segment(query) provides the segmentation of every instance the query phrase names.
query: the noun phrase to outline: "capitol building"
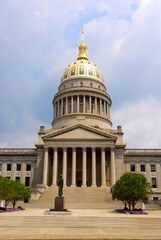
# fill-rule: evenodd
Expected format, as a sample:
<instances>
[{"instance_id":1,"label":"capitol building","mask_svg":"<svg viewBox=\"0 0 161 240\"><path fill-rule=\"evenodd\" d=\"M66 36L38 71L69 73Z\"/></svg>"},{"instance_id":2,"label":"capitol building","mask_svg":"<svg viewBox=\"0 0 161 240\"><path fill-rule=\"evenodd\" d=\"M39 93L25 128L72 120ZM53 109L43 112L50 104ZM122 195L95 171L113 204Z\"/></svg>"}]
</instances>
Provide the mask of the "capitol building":
<instances>
[{"instance_id":1,"label":"capitol building","mask_svg":"<svg viewBox=\"0 0 161 240\"><path fill-rule=\"evenodd\" d=\"M27 186L31 186L32 195L32 199L38 200L50 189L57 189L57 179L62 173L64 182L64 189L72 189L73 192L79 189L86 189L86 194L92 189L102 189L102 191L110 190L117 180L126 172L133 172L142 173L152 185L153 189L153 194L150 199L157 201L161 199L161 149L128 149L124 143L122 127L118 126L116 130L112 129L112 124L111 109L112 101L104 83L103 77L98 66L89 60L87 53L87 47L84 42L84 33L82 30L82 41L79 47L79 51L77 59L67 66L62 76L58 90L53 100L53 112L52 129L47 129L41 125L38 134L38 141L35 145L35 148L14 148L0 148L0 175L8 178L12 180L19 180Z\"/></svg>"}]
</instances>

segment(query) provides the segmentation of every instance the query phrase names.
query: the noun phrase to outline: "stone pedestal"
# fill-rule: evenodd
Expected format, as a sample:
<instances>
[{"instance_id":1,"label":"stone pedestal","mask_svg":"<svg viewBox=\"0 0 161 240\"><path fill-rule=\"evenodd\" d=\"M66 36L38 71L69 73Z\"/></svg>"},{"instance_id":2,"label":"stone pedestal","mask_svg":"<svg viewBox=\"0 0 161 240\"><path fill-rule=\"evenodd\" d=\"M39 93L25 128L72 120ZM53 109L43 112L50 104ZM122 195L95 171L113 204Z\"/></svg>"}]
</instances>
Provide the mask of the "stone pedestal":
<instances>
[{"instance_id":1,"label":"stone pedestal","mask_svg":"<svg viewBox=\"0 0 161 240\"><path fill-rule=\"evenodd\" d=\"M54 209L50 209L50 211L66 211L68 210L64 209L64 197L62 196L63 197L57 196L55 199L55 204Z\"/></svg>"}]
</instances>

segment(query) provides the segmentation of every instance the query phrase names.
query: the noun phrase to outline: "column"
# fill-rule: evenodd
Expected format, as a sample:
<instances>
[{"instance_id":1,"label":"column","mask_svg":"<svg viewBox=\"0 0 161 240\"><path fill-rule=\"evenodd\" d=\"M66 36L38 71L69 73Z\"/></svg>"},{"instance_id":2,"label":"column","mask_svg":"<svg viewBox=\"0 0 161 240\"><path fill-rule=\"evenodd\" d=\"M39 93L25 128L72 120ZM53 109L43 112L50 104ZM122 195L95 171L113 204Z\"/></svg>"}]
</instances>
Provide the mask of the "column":
<instances>
[{"instance_id":1,"label":"column","mask_svg":"<svg viewBox=\"0 0 161 240\"><path fill-rule=\"evenodd\" d=\"M156 178L157 188L161 188L161 168L159 163L156 163Z\"/></svg>"},{"instance_id":2,"label":"column","mask_svg":"<svg viewBox=\"0 0 161 240\"><path fill-rule=\"evenodd\" d=\"M85 96L83 96L83 113L85 113L85 107L86 101L85 100Z\"/></svg>"},{"instance_id":3,"label":"column","mask_svg":"<svg viewBox=\"0 0 161 240\"><path fill-rule=\"evenodd\" d=\"M63 148L63 185L66 186L67 174L67 148Z\"/></svg>"},{"instance_id":4,"label":"column","mask_svg":"<svg viewBox=\"0 0 161 240\"><path fill-rule=\"evenodd\" d=\"M92 148L92 187L96 187L96 152L95 148Z\"/></svg>"},{"instance_id":5,"label":"column","mask_svg":"<svg viewBox=\"0 0 161 240\"><path fill-rule=\"evenodd\" d=\"M110 105L108 105L109 113L109 120L111 120L111 109Z\"/></svg>"},{"instance_id":6,"label":"column","mask_svg":"<svg viewBox=\"0 0 161 240\"><path fill-rule=\"evenodd\" d=\"M72 187L76 187L76 148L72 148Z\"/></svg>"},{"instance_id":7,"label":"column","mask_svg":"<svg viewBox=\"0 0 161 240\"><path fill-rule=\"evenodd\" d=\"M8 163L4 162L2 164L2 171L1 174L2 172L2 177L6 177L7 164Z\"/></svg>"},{"instance_id":8,"label":"column","mask_svg":"<svg viewBox=\"0 0 161 240\"><path fill-rule=\"evenodd\" d=\"M86 187L86 170L87 166L86 161L86 148L83 148L83 157L82 161L83 159L82 168L82 187Z\"/></svg>"},{"instance_id":9,"label":"column","mask_svg":"<svg viewBox=\"0 0 161 240\"><path fill-rule=\"evenodd\" d=\"M103 147L101 150L101 187L105 187L106 186L105 175L105 150Z\"/></svg>"},{"instance_id":10,"label":"column","mask_svg":"<svg viewBox=\"0 0 161 240\"><path fill-rule=\"evenodd\" d=\"M71 96L71 113L73 113L73 96Z\"/></svg>"},{"instance_id":11,"label":"column","mask_svg":"<svg viewBox=\"0 0 161 240\"><path fill-rule=\"evenodd\" d=\"M16 164L17 163L13 162L11 168L11 180L15 180L16 170Z\"/></svg>"},{"instance_id":12,"label":"column","mask_svg":"<svg viewBox=\"0 0 161 240\"><path fill-rule=\"evenodd\" d=\"M146 170L146 178L149 183L151 183L151 173L150 164L148 163L147 162L145 166Z\"/></svg>"},{"instance_id":13,"label":"column","mask_svg":"<svg viewBox=\"0 0 161 240\"><path fill-rule=\"evenodd\" d=\"M104 99L104 117L106 117L106 103L105 105L106 101Z\"/></svg>"},{"instance_id":14,"label":"column","mask_svg":"<svg viewBox=\"0 0 161 240\"><path fill-rule=\"evenodd\" d=\"M91 96L89 96L89 113L91 113Z\"/></svg>"},{"instance_id":15,"label":"column","mask_svg":"<svg viewBox=\"0 0 161 240\"><path fill-rule=\"evenodd\" d=\"M21 183L25 184L26 170L26 163L24 162L22 162L21 167L21 180L20 178Z\"/></svg>"},{"instance_id":16,"label":"column","mask_svg":"<svg viewBox=\"0 0 161 240\"><path fill-rule=\"evenodd\" d=\"M63 114L63 99L61 99L61 117Z\"/></svg>"},{"instance_id":17,"label":"column","mask_svg":"<svg viewBox=\"0 0 161 240\"><path fill-rule=\"evenodd\" d=\"M102 99L100 99L100 115L102 115Z\"/></svg>"},{"instance_id":18,"label":"column","mask_svg":"<svg viewBox=\"0 0 161 240\"><path fill-rule=\"evenodd\" d=\"M46 187L47 183L47 179L48 167L48 148L45 148L44 157L44 162L43 177L43 185L45 185Z\"/></svg>"},{"instance_id":19,"label":"column","mask_svg":"<svg viewBox=\"0 0 161 240\"><path fill-rule=\"evenodd\" d=\"M55 185L56 187L57 183L57 169L58 165L57 152L57 148L54 148L53 157L53 170L52 181L52 185Z\"/></svg>"},{"instance_id":20,"label":"column","mask_svg":"<svg viewBox=\"0 0 161 240\"><path fill-rule=\"evenodd\" d=\"M115 155L114 150L115 149L111 148L111 161L110 165L111 169L110 168L111 172L110 170L111 174L111 185L112 187L115 183Z\"/></svg>"},{"instance_id":21,"label":"column","mask_svg":"<svg viewBox=\"0 0 161 240\"><path fill-rule=\"evenodd\" d=\"M97 98L95 96L95 114L97 114Z\"/></svg>"},{"instance_id":22,"label":"column","mask_svg":"<svg viewBox=\"0 0 161 240\"><path fill-rule=\"evenodd\" d=\"M109 114L108 103L106 103L107 109L107 119L109 119Z\"/></svg>"},{"instance_id":23,"label":"column","mask_svg":"<svg viewBox=\"0 0 161 240\"><path fill-rule=\"evenodd\" d=\"M35 163L32 162L31 165L31 169L30 182L30 186L33 185L34 175Z\"/></svg>"},{"instance_id":24,"label":"column","mask_svg":"<svg viewBox=\"0 0 161 240\"><path fill-rule=\"evenodd\" d=\"M60 101L58 99L58 118L60 115Z\"/></svg>"},{"instance_id":25,"label":"column","mask_svg":"<svg viewBox=\"0 0 161 240\"><path fill-rule=\"evenodd\" d=\"M136 163L136 172L139 173L140 173L140 164L138 163Z\"/></svg>"},{"instance_id":26,"label":"column","mask_svg":"<svg viewBox=\"0 0 161 240\"><path fill-rule=\"evenodd\" d=\"M126 172L130 172L130 164L128 163L126 163Z\"/></svg>"},{"instance_id":27,"label":"column","mask_svg":"<svg viewBox=\"0 0 161 240\"><path fill-rule=\"evenodd\" d=\"M79 96L77 96L77 113L79 113Z\"/></svg>"},{"instance_id":28,"label":"column","mask_svg":"<svg viewBox=\"0 0 161 240\"><path fill-rule=\"evenodd\" d=\"M68 97L66 97L66 114L68 114Z\"/></svg>"}]
</instances>

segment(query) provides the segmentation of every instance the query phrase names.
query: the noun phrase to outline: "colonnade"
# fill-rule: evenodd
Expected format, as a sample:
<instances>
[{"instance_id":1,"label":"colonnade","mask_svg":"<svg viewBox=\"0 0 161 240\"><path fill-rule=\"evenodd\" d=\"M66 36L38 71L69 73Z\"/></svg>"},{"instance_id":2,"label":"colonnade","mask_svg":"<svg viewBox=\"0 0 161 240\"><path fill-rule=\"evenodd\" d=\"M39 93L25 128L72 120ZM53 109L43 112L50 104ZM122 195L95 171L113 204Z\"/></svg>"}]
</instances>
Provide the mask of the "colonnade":
<instances>
[{"instance_id":1,"label":"colonnade","mask_svg":"<svg viewBox=\"0 0 161 240\"><path fill-rule=\"evenodd\" d=\"M86 187L87 185L87 147L82 147L82 187ZM58 171L58 148L53 148L53 155L52 162L53 160L52 179L52 185L57 185ZM106 165L105 148L101 148L101 160L100 158L101 164L101 186L104 187L106 186ZM76 149L78 148L73 147L72 150L72 166L71 183L71 187L76 187L76 163L77 159L76 158ZM44 158L43 179L43 185L47 185L48 170L49 162L49 149L45 147ZM91 187L96 187L97 186L96 181L96 171L97 173L96 164L96 148L91 148L92 152L92 160L91 158L92 166L92 172L92 182ZM115 185L115 160L114 149L111 148L110 151L111 151L110 158L110 179L111 185ZM64 186L67 186L67 169L68 165L67 160L67 149L65 146L63 149L63 164L62 171L64 183Z\"/></svg>"},{"instance_id":2,"label":"colonnade","mask_svg":"<svg viewBox=\"0 0 161 240\"><path fill-rule=\"evenodd\" d=\"M102 116L110 120L111 113L110 104L104 99L98 98L94 96L82 95L78 95L76 96L72 96L64 98L57 100L54 104L54 119L61 116L68 114L77 113L84 113L97 114Z\"/></svg>"}]
</instances>

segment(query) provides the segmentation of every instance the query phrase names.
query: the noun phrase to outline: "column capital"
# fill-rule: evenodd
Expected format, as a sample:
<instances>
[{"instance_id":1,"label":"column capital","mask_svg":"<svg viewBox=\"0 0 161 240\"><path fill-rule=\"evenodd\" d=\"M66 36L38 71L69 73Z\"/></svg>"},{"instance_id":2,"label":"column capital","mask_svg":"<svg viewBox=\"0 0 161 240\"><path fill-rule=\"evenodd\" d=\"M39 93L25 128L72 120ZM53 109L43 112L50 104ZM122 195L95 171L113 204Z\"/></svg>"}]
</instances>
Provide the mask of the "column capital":
<instances>
[{"instance_id":1,"label":"column capital","mask_svg":"<svg viewBox=\"0 0 161 240\"><path fill-rule=\"evenodd\" d=\"M63 147L63 149L62 147L63 151L67 151L67 147Z\"/></svg>"},{"instance_id":2,"label":"column capital","mask_svg":"<svg viewBox=\"0 0 161 240\"><path fill-rule=\"evenodd\" d=\"M101 150L103 152L105 152L106 148L104 147L102 147Z\"/></svg>"},{"instance_id":3,"label":"column capital","mask_svg":"<svg viewBox=\"0 0 161 240\"><path fill-rule=\"evenodd\" d=\"M76 147L72 147L72 151L76 151Z\"/></svg>"},{"instance_id":4,"label":"column capital","mask_svg":"<svg viewBox=\"0 0 161 240\"><path fill-rule=\"evenodd\" d=\"M53 150L56 151L57 151L58 147L54 147Z\"/></svg>"},{"instance_id":5,"label":"column capital","mask_svg":"<svg viewBox=\"0 0 161 240\"><path fill-rule=\"evenodd\" d=\"M96 147L91 147L93 153L96 149Z\"/></svg>"},{"instance_id":6,"label":"column capital","mask_svg":"<svg viewBox=\"0 0 161 240\"><path fill-rule=\"evenodd\" d=\"M44 147L45 152L48 151L48 147Z\"/></svg>"},{"instance_id":7,"label":"column capital","mask_svg":"<svg viewBox=\"0 0 161 240\"><path fill-rule=\"evenodd\" d=\"M86 151L87 147L82 147L83 151Z\"/></svg>"}]
</instances>

